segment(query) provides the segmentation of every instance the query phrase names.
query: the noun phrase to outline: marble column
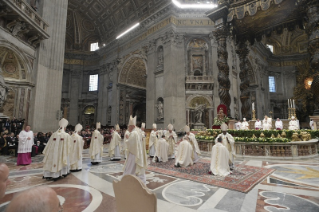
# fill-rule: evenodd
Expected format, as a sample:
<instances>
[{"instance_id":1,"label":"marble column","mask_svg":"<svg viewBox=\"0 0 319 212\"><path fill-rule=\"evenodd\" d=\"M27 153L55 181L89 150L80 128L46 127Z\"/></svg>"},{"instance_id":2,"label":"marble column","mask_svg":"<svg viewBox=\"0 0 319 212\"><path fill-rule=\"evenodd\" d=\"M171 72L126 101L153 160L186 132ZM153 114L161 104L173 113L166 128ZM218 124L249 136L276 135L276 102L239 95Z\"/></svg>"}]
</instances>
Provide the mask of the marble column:
<instances>
[{"instance_id":1,"label":"marble column","mask_svg":"<svg viewBox=\"0 0 319 212\"><path fill-rule=\"evenodd\" d=\"M163 38L164 56L164 83L163 85L165 89L163 97L164 99L164 128L170 123L174 125L174 128L178 131L185 126L186 122L186 116L185 118L186 110L185 101L186 97L185 84L185 79L186 75L185 70L186 59L185 57L184 40L182 35L178 35L173 32L167 32Z\"/></svg>"},{"instance_id":2,"label":"marble column","mask_svg":"<svg viewBox=\"0 0 319 212\"><path fill-rule=\"evenodd\" d=\"M102 95L102 124L105 125L107 124L107 120L108 104L108 92L109 80L109 76L107 72L104 72L103 78Z\"/></svg>"},{"instance_id":3,"label":"marble column","mask_svg":"<svg viewBox=\"0 0 319 212\"><path fill-rule=\"evenodd\" d=\"M70 94L70 100L69 119L69 124L73 125L74 126L79 123L78 116L79 112L78 108L79 96L79 92L80 86L82 83L80 82L80 78L82 73L81 71L73 70L71 72L71 77L70 81L71 85Z\"/></svg>"},{"instance_id":4,"label":"marble column","mask_svg":"<svg viewBox=\"0 0 319 212\"><path fill-rule=\"evenodd\" d=\"M97 122L101 122L102 125L106 125L107 119L106 121L106 117L108 98L107 92L108 82L107 68L106 65L104 65L100 67L99 74L98 94L98 102L97 109L98 107L97 114ZM105 105L106 102L106 107Z\"/></svg>"},{"instance_id":5,"label":"marble column","mask_svg":"<svg viewBox=\"0 0 319 212\"><path fill-rule=\"evenodd\" d=\"M37 58L34 64L33 77L35 85L36 85L32 92L30 112L30 121L33 131L39 131L46 132L56 130L58 125L57 114L61 109L62 83L65 46L66 25L68 0L45 0L41 5L42 17L49 25L48 32L50 38L41 42L37 50L36 56Z\"/></svg>"},{"instance_id":6,"label":"marble column","mask_svg":"<svg viewBox=\"0 0 319 212\"><path fill-rule=\"evenodd\" d=\"M156 42L154 41L149 43L149 46L147 54L147 69L146 90L146 127L147 129L151 129L153 124L156 119L156 113L154 105L156 100L155 98L156 92L155 79L155 75L154 73L156 69L157 62L156 53Z\"/></svg>"},{"instance_id":7,"label":"marble column","mask_svg":"<svg viewBox=\"0 0 319 212\"><path fill-rule=\"evenodd\" d=\"M241 80L240 87L241 94L240 97L241 102L242 106L241 109L242 116L243 118L247 118L250 117L250 112L249 96L250 95L249 88L249 82L247 74L248 72L248 62L249 62L247 57L249 52L248 48L246 43L242 42L237 46L236 53L238 54L240 61L240 71L239 76Z\"/></svg>"},{"instance_id":8,"label":"marble column","mask_svg":"<svg viewBox=\"0 0 319 212\"><path fill-rule=\"evenodd\" d=\"M308 51L310 54L310 64L311 68L314 72L312 85L311 86L311 90L313 94L315 111L314 110L314 115L319 116L319 4L318 0L309 0L307 4L308 4L307 10L308 22L306 25L306 31L309 37L308 46Z\"/></svg>"},{"instance_id":9,"label":"marble column","mask_svg":"<svg viewBox=\"0 0 319 212\"><path fill-rule=\"evenodd\" d=\"M229 71L229 67L227 62L228 58L227 45L227 37L229 34L229 30L227 26L226 26L224 22L221 23L215 26L216 28L214 32L213 30L213 34L216 38L218 45L217 51L218 55L217 65L219 70L218 77L219 88L218 91L220 100L220 104L223 104L227 106L227 114L231 115L230 111L231 97L229 92L230 88Z\"/></svg>"}]
</instances>

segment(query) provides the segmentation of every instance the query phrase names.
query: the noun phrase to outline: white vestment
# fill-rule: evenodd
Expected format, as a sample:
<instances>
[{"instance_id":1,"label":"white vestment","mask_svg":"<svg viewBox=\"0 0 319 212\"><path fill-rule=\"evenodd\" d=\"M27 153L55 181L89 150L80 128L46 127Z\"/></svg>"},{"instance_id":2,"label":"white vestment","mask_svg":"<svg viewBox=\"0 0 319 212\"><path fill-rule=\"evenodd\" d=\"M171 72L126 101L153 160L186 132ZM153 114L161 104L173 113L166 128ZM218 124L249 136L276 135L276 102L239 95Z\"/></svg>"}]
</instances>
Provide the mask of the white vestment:
<instances>
[{"instance_id":1,"label":"white vestment","mask_svg":"<svg viewBox=\"0 0 319 212\"><path fill-rule=\"evenodd\" d=\"M263 119L263 130L271 130L272 126L272 119L270 118L266 118L268 119Z\"/></svg>"},{"instance_id":2,"label":"white vestment","mask_svg":"<svg viewBox=\"0 0 319 212\"><path fill-rule=\"evenodd\" d=\"M103 150L103 144L104 138L102 134L97 130L95 130L92 135L91 140L90 146L89 153L91 160L91 162L102 162Z\"/></svg>"},{"instance_id":3,"label":"white vestment","mask_svg":"<svg viewBox=\"0 0 319 212\"><path fill-rule=\"evenodd\" d=\"M122 151L124 151L124 158L126 159L128 155L128 152L126 144L128 139L127 138L128 135L129 137L130 133L127 129L124 135L123 143L122 147Z\"/></svg>"},{"instance_id":4,"label":"white vestment","mask_svg":"<svg viewBox=\"0 0 319 212\"><path fill-rule=\"evenodd\" d=\"M32 148L34 140L34 135L32 131L25 132L27 131L24 130L20 132L19 137L18 153L30 153L32 152ZM27 139L30 138L30 140Z\"/></svg>"},{"instance_id":5,"label":"white vestment","mask_svg":"<svg viewBox=\"0 0 319 212\"><path fill-rule=\"evenodd\" d=\"M314 131L314 122L312 121L311 120L309 124L312 131L313 129Z\"/></svg>"},{"instance_id":6,"label":"white vestment","mask_svg":"<svg viewBox=\"0 0 319 212\"><path fill-rule=\"evenodd\" d=\"M157 143L156 152L153 160L155 163L155 157L158 157L160 163L161 162L167 162L168 160L168 155L169 145L167 141L163 138L159 138L161 139L158 139Z\"/></svg>"},{"instance_id":7,"label":"white vestment","mask_svg":"<svg viewBox=\"0 0 319 212\"><path fill-rule=\"evenodd\" d=\"M190 142L193 148L193 153L194 151L193 156L194 154L193 162L195 163L199 161L200 159L199 155L201 154L198 144L197 140L196 139L194 134L190 132L188 136L190 140Z\"/></svg>"},{"instance_id":8,"label":"white vestment","mask_svg":"<svg viewBox=\"0 0 319 212\"><path fill-rule=\"evenodd\" d=\"M291 120L289 123L289 130L299 130L299 124L297 120Z\"/></svg>"},{"instance_id":9,"label":"white vestment","mask_svg":"<svg viewBox=\"0 0 319 212\"><path fill-rule=\"evenodd\" d=\"M218 142L218 143L214 145L212 149L211 162L210 168L211 172L215 175L222 176L224 177L230 174L230 170L228 161L229 159L229 153L227 149L223 144Z\"/></svg>"},{"instance_id":10,"label":"white vestment","mask_svg":"<svg viewBox=\"0 0 319 212\"><path fill-rule=\"evenodd\" d=\"M70 155L70 169L73 170L78 170L82 169L82 155L84 142L83 137L82 137L77 133L73 133L70 140L70 150L71 148Z\"/></svg>"},{"instance_id":11,"label":"white vestment","mask_svg":"<svg viewBox=\"0 0 319 212\"><path fill-rule=\"evenodd\" d=\"M255 129L257 130L258 129L262 129L262 122L260 121L256 121L255 124Z\"/></svg>"},{"instance_id":12,"label":"white vestment","mask_svg":"<svg viewBox=\"0 0 319 212\"><path fill-rule=\"evenodd\" d=\"M241 128L241 122L237 122L236 124L235 122L235 128L236 130L240 130Z\"/></svg>"},{"instance_id":13,"label":"white vestment","mask_svg":"<svg viewBox=\"0 0 319 212\"><path fill-rule=\"evenodd\" d=\"M111 157L111 161L113 159L121 159L120 151L121 137L116 130L115 132L114 130L112 137L109 147L109 156Z\"/></svg>"},{"instance_id":14,"label":"white vestment","mask_svg":"<svg viewBox=\"0 0 319 212\"><path fill-rule=\"evenodd\" d=\"M233 164L234 160L235 152L235 148L234 144L235 142L233 136L228 133L227 132L225 136L222 132L221 134L218 135L215 140L215 144L216 144L219 142L217 141L220 136L222 139L222 144L228 149L229 153L229 164Z\"/></svg>"},{"instance_id":15,"label":"white vestment","mask_svg":"<svg viewBox=\"0 0 319 212\"><path fill-rule=\"evenodd\" d=\"M125 162L123 170L123 176L128 175L134 175L138 176L146 185L145 166L146 162L144 160L144 151L142 145L144 144L140 141L142 140L137 129L135 129L130 133L129 137L126 142L128 152L128 156Z\"/></svg>"},{"instance_id":16,"label":"white vestment","mask_svg":"<svg viewBox=\"0 0 319 212\"><path fill-rule=\"evenodd\" d=\"M61 176L66 175L69 173L70 169L70 161L69 157L71 144L70 145L71 140L71 136L62 129L63 130L59 130L52 134L43 152L45 156L43 160L44 165L43 166L44 173L44 177L48 177L57 178Z\"/></svg>"},{"instance_id":17,"label":"white vestment","mask_svg":"<svg viewBox=\"0 0 319 212\"><path fill-rule=\"evenodd\" d=\"M150 156L154 156L156 151L157 139L156 131L152 130L150 135L149 142L149 154Z\"/></svg>"},{"instance_id":18,"label":"white vestment","mask_svg":"<svg viewBox=\"0 0 319 212\"><path fill-rule=\"evenodd\" d=\"M281 120L280 121L276 121L275 124L275 128L278 129L282 130L283 128L283 124Z\"/></svg>"},{"instance_id":19,"label":"white vestment","mask_svg":"<svg viewBox=\"0 0 319 212\"><path fill-rule=\"evenodd\" d=\"M249 125L247 121L243 121L241 124L241 128L239 129L244 130L248 130L249 129Z\"/></svg>"},{"instance_id":20,"label":"white vestment","mask_svg":"<svg viewBox=\"0 0 319 212\"><path fill-rule=\"evenodd\" d=\"M194 154L193 148L190 142L186 140L183 140L179 145L177 149L177 152L175 160L175 165L177 165L179 163L181 167L186 167L190 165L193 165L193 152Z\"/></svg>"},{"instance_id":21,"label":"white vestment","mask_svg":"<svg viewBox=\"0 0 319 212\"><path fill-rule=\"evenodd\" d=\"M173 131L170 133L168 130L165 135L165 137L169 145L169 147L168 154L170 158L175 158L175 145L177 141L177 136L175 132Z\"/></svg>"}]
</instances>

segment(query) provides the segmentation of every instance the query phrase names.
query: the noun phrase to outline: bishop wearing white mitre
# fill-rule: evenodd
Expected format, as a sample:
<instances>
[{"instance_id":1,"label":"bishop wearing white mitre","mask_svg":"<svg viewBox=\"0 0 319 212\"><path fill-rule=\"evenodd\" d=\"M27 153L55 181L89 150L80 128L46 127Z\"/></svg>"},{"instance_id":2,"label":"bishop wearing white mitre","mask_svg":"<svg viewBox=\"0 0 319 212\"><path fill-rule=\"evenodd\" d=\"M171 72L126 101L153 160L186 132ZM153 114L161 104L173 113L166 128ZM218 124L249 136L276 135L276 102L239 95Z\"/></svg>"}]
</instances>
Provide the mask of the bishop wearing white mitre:
<instances>
[{"instance_id":1,"label":"bishop wearing white mitre","mask_svg":"<svg viewBox=\"0 0 319 212\"><path fill-rule=\"evenodd\" d=\"M57 179L63 176L68 176L70 169L69 152L70 154L70 144L71 138L69 134L65 132L65 128L67 127L68 123L67 119L62 118L59 122L60 128L55 132L51 136L43 152L45 156L43 160L44 165L43 166L44 171L43 176L45 178L50 178Z\"/></svg>"},{"instance_id":2,"label":"bishop wearing white mitre","mask_svg":"<svg viewBox=\"0 0 319 212\"><path fill-rule=\"evenodd\" d=\"M196 139L194 134L190 132L190 130L189 126L185 126L184 129L186 133L193 148L193 162L195 163L199 161L200 159L199 155L201 154L198 144L198 143Z\"/></svg>"},{"instance_id":3,"label":"bishop wearing white mitre","mask_svg":"<svg viewBox=\"0 0 319 212\"><path fill-rule=\"evenodd\" d=\"M104 138L102 134L100 132L101 125L99 122L96 124L96 128L94 131L92 135L90 146L89 153L91 160L92 165L96 165L101 162L102 162L103 150L103 142Z\"/></svg>"},{"instance_id":4,"label":"bishop wearing white mitre","mask_svg":"<svg viewBox=\"0 0 319 212\"><path fill-rule=\"evenodd\" d=\"M309 124L312 131L313 129L314 131L314 123L312 119L311 119Z\"/></svg>"},{"instance_id":5,"label":"bishop wearing white mitre","mask_svg":"<svg viewBox=\"0 0 319 212\"><path fill-rule=\"evenodd\" d=\"M79 171L83 170L82 169L82 154L84 143L83 137L79 135L82 129L83 128L81 124L77 124L75 127L75 131L73 133L71 137L71 141L70 161L70 168L72 172Z\"/></svg>"},{"instance_id":6,"label":"bishop wearing white mitre","mask_svg":"<svg viewBox=\"0 0 319 212\"><path fill-rule=\"evenodd\" d=\"M275 126L276 130L282 130L283 128L283 123L278 117L275 123Z\"/></svg>"},{"instance_id":7,"label":"bishop wearing white mitre","mask_svg":"<svg viewBox=\"0 0 319 212\"><path fill-rule=\"evenodd\" d=\"M157 140L157 144L156 151L153 161L156 162L167 162L168 160L169 143L165 140L165 135L161 135L163 136Z\"/></svg>"},{"instance_id":8,"label":"bishop wearing white mitre","mask_svg":"<svg viewBox=\"0 0 319 212\"><path fill-rule=\"evenodd\" d=\"M212 150L211 161L210 170L212 173L212 174L224 177L230 174L229 159L229 152L227 148L222 144L222 137L218 137L217 142L213 147Z\"/></svg>"},{"instance_id":9,"label":"bishop wearing white mitre","mask_svg":"<svg viewBox=\"0 0 319 212\"><path fill-rule=\"evenodd\" d=\"M299 130L300 128L299 129L299 124L297 120L296 120L294 116L293 117L292 115L291 120L289 123L289 130Z\"/></svg>"},{"instance_id":10,"label":"bishop wearing white mitre","mask_svg":"<svg viewBox=\"0 0 319 212\"><path fill-rule=\"evenodd\" d=\"M262 123L258 118L255 123L255 130L259 130L262 129Z\"/></svg>"},{"instance_id":11,"label":"bishop wearing white mitre","mask_svg":"<svg viewBox=\"0 0 319 212\"><path fill-rule=\"evenodd\" d=\"M158 134L157 130L157 126L154 122L153 126L153 130L151 132L149 140L149 153L150 157L154 157L156 150Z\"/></svg>"},{"instance_id":12,"label":"bishop wearing white mitre","mask_svg":"<svg viewBox=\"0 0 319 212\"><path fill-rule=\"evenodd\" d=\"M121 142L121 136L119 135L120 129L119 125L117 124L115 127L115 131L113 133L109 147L109 156L112 158L109 160L113 161L117 160L121 160L121 156L120 152L121 152L120 148Z\"/></svg>"},{"instance_id":13,"label":"bishop wearing white mitre","mask_svg":"<svg viewBox=\"0 0 319 212\"><path fill-rule=\"evenodd\" d=\"M140 135L142 144L143 152L144 169L146 169L148 165L147 162L146 144L146 140L145 127L145 123L143 123L141 124Z\"/></svg>"},{"instance_id":14,"label":"bishop wearing white mitre","mask_svg":"<svg viewBox=\"0 0 319 212\"><path fill-rule=\"evenodd\" d=\"M249 130L249 125L247 121L246 122L246 118L243 118L243 122L241 124L241 130Z\"/></svg>"},{"instance_id":15,"label":"bishop wearing white mitre","mask_svg":"<svg viewBox=\"0 0 319 212\"><path fill-rule=\"evenodd\" d=\"M166 140L168 141L169 147L168 153L169 157L169 158L173 158L174 160L175 156L175 145L177 142L177 136L175 132L173 130L173 126L174 125L170 124L168 126L168 131L166 131L165 136Z\"/></svg>"},{"instance_id":16,"label":"bishop wearing white mitre","mask_svg":"<svg viewBox=\"0 0 319 212\"><path fill-rule=\"evenodd\" d=\"M234 167L234 163L235 149L234 144L235 142L233 136L228 133L227 134L228 127L224 122L221 126L222 133L217 136L215 140L215 145L218 141L218 138L221 137L222 139L222 144L228 149L229 153L229 163L230 169L233 169Z\"/></svg>"},{"instance_id":17,"label":"bishop wearing white mitre","mask_svg":"<svg viewBox=\"0 0 319 212\"><path fill-rule=\"evenodd\" d=\"M138 177L146 184L145 170L146 168L146 161L144 161L143 149L143 145L138 131L136 128L136 115L133 119L131 115L130 118L128 126L128 130L131 134L127 135L126 141L127 151L128 155L124 165L123 172L123 176L128 175L135 175Z\"/></svg>"},{"instance_id":18,"label":"bishop wearing white mitre","mask_svg":"<svg viewBox=\"0 0 319 212\"><path fill-rule=\"evenodd\" d=\"M273 119L269 118L266 114L263 120L263 130L271 130L272 126L272 120Z\"/></svg>"},{"instance_id":19,"label":"bishop wearing white mitre","mask_svg":"<svg viewBox=\"0 0 319 212\"><path fill-rule=\"evenodd\" d=\"M186 135L183 139L183 141L178 145L177 152L175 160L175 167L186 167L190 165L193 165L193 159L194 153L193 148L191 144L191 142L188 136Z\"/></svg>"}]
</instances>

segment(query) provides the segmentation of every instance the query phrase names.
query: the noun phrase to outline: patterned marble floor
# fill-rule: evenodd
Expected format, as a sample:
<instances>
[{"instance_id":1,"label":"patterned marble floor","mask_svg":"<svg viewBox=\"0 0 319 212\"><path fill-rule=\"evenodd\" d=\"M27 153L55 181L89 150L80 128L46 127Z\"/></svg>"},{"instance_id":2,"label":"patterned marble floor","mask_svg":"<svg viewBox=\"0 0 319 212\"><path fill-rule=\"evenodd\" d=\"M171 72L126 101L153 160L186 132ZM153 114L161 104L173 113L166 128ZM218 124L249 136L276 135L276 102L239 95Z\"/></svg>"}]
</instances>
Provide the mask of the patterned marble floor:
<instances>
[{"instance_id":1,"label":"patterned marble floor","mask_svg":"<svg viewBox=\"0 0 319 212\"><path fill-rule=\"evenodd\" d=\"M172 211L177 212L189 212L193 211L206 212L298 212L310 212L319 211L319 156L318 158L298 161L260 161L256 160L242 161L236 161L236 164L243 164L251 166L271 168L277 170L272 174L266 178L251 190L247 193L243 193L207 185L199 183L151 172L147 172L147 187L153 191L157 196L158 200L158 212ZM109 161L106 150L103 158L103 162L98 166L91 166L88 156L88 150L83 150L83 170L80 172L73 173L66 177L55 182L42 179L42 165L41 161L44 156L35 156L31 165L24 167L15 165L16 158L12 157L0 157L5 160L10 169L10 179L11 183L7 189L6 196L0 202L0 212L5 210L7 205L16 193L31 187L45 184L53 188L57 193L61 202L63 203L64 211L116 211L114 194L112 185L112 181L122 175L122 164Z\"/></svg>"}]
</instances>

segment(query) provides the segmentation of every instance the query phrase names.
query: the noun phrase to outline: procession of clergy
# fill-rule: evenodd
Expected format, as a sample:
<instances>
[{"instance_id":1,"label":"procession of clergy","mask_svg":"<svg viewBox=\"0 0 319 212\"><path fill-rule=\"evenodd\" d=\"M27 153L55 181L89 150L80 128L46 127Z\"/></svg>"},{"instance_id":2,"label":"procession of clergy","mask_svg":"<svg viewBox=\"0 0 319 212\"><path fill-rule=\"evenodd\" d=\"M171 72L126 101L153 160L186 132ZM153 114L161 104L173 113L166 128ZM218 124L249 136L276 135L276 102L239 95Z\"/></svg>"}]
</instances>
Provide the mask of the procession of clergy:
<instances>
[{"instance_id":1,"label":"procession of clergy","mask_svg":"<svg viewBox=\"0 0 319 212\"><path fill-rule=\"evenodd\" d=\"M43 163L43 178L48 179L56 180L62 177L66 177L69 173L82 170L82 155L84 140L79 134L83 127L79 124L75 126L75 130L71 136L64 131L69 122L63 118L59 123L59 128L51 137L43 152L44 156ZM200 160L200 151L194 134L190 132L190 128L185 126L186 135L179 141L177 141L177 136L173 129L173 125L169 124L167 131L157 130L156 124L153 124L153 129L151 132L149 142L149 155L152 159L154 163L158 162L165 163L170 159L175 159L175 167L186 167L191 166ZM123 175L134 175L138 177L146 184L145 171L148 167L145 138L145 123L142 123L141 128L136 127L136 118L131 116L129 121L128 128L124 136L123 143L119 133L120 129L118 124L112 134L112 138L109 147L110 161L121 160L121 153L123 153L126 160L123 169ZM226 176L231 173L230 169L233 169L234 151L234 140L232 136L227 133L227 125L223 123L222 128L223 133L216 138L216 143L212 150L211 168L207 171L215 175ZM92 135L89 152L92 165L96 165L102 162L103 150L103 136L100 130L100 123L97 123L96 129ZM178 143L177 151L175 153L175 147Z\"/></svg>"}]
</instances>

